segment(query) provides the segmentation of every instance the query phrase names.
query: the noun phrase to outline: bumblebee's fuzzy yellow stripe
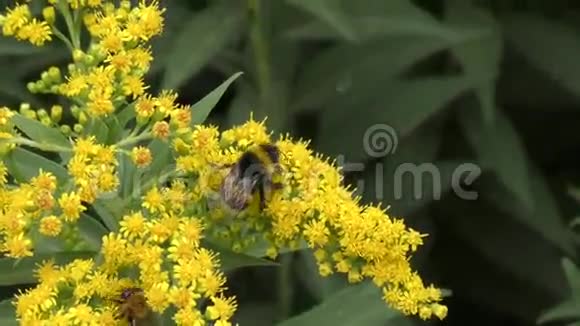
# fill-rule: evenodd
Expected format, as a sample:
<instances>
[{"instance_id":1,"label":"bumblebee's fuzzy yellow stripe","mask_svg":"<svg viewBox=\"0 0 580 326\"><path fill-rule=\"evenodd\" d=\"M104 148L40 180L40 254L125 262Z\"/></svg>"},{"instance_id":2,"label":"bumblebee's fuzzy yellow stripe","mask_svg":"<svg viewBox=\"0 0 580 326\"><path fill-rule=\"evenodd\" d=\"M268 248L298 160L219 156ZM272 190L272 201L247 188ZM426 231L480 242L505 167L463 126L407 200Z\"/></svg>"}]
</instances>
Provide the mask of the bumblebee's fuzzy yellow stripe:
<instances>
[{"instance_id":1,"label":"bumblebee's fuzzy yellow stripe","mask_svg":"<svg viewBox=\"0 0 580 326\"><path fill-rule=\"evenodd\" d=\"M268 172L273 173L274 171L274 163L268 153L263 150L260 146L255 146L250 149L249 149L262 163L267 170Z\"/></svg>"}]
</instances>

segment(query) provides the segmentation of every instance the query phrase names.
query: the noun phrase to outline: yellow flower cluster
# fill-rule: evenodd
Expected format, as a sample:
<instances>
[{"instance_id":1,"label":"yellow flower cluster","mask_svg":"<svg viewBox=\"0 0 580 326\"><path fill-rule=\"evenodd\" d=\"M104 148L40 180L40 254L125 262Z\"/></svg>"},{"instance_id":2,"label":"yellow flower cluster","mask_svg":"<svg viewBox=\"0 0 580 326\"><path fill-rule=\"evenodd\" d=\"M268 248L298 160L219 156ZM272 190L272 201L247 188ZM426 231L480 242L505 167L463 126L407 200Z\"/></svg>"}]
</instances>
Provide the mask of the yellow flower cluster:
<instances>
[{"instance_id":1,"label":"yellow flower cluster","mask_svg":"<svg viewBox=\"0 0 580 326\"><path fill-rule=\"evenodd\" d=\"M232 214L212 204L226 173L215 166L231 165L252 145L272 142L264 124L251 120L220 134L217 128L209 126L197 126L189 133L174 141L174 146L177 150L177 167L199 181L194 186L194 195L207 199L210 208L205 216L208 233L221 241L228 241L235 251L244 251L264 240L271 245L266 253L273 259L282 248L298 249L303 241L314 250L321 275L326 276L335 272L346 273L350 282L361 282L365 277L372 279L376 285L383 288L384 298L390 305L406 314L417 314L425 320L434 315L442 319L447 315L446 307L438 303L442 299L440 290L430 286L426 287L419 276L411 269L408 256L422 244L423 235L406 227L402 220L390 217L384 210L376 206L362 206L349 189L343 186L340 171L332 164L310 150L307 143L293 140L285 136L273 142L281 152L282 181L284 188L274 193L262 214L251 209L240 214Z\"/></svg>"},{"instance_id":2,"label":"yellow flower cluster","mask_svg":"<svg viewBox=\"0 0 580 326\"><path fill-rule=\"evenodd\" d=\"M19 258L33 255L33 244L31 237L36 227L43 236L54 237L59 235L63 228L63 222L71 222L66 225L72 228L84 208L79 198L73 194L63 193L56 198L57 182L55 176L48 172L42 171L28 183L20 184L17 188L6 183L7 170L3 163L0 164L0 251L9 257Z\"/></svg>"},{"instance_id":3,"label":"yellow flower cluster","mask_svg":"<svg viewBox=\"0 0 580 326\"><path fill-rule=\"evenodd\" d=\"M199 246L203 229L198 220L187 217L168 216L156 222L138 213L133 213L123 217L120 234L112 233L104 237L101 252L102 262L78 259L65 266L58 267L51 261L44 262L37 270L39 284L34 288L17 296L16 313L22 325L119 325L120 307L117 302L123 290L134 288L142 288L151 312L161 314L171 307L176 309L173 319L176 325L205 325L209 322L222 326L232 325L229 321L236 309L236 303L233 297L227 297L223 294L225 279L215 254ZM204 314L199 309L199 303L211 301Z\"/></svg>"},{"instance_id":4,"label":"yellow flower cluster","mask_svg":"<svg viewBox=\"0 0 580 326\"><path fill-rule=\"evenodd\" d=\"M29 6L25 4L22 4L8 10L7 14L0 16L0 23L2 26L2 33L6 36L14 36L19 40L27 40L34 45L41 46L52 39L52 29L46 21L42 21L36 18L32 17Z\"/></svg>"},{"instance_id":5,"label":"yellow flower cluster","mask_svg":"<svg viewBox=\"0 0 580 326\"><path fill-rule=\"evenodd\" d=\"M75 193L71 195L78 199L88 203L93 203L99 194L109 192L115 191L119 181L116 172L116 167L118 163L116 157L117 153L114 146L106 146L97 144L94 135L88 138L82 139L77 139L74 145L73 150L74 154L67 166L69 173L72 177L77 188Z\"/></svg>"}]
</instances>

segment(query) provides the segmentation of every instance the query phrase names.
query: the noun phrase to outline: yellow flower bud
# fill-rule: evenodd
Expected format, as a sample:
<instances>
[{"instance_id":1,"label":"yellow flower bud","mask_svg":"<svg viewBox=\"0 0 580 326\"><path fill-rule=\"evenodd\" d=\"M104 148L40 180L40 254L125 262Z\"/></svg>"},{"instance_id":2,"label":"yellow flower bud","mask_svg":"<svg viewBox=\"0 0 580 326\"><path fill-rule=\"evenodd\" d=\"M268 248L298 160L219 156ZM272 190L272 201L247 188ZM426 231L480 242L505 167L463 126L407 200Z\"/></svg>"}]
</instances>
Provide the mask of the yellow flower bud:
<instances>
[{"instance_id":1,"label":"yellow flower bud","mask_svg":"<svg viewBox=\"0 0 580 326\"><path fill-rule=\"evenodd\" d=\"M37 109L37 114L40 119L47 117L48 117L48 112L44 109L39 109L38 111Z\"/></svg>"},{"instance_id":2,"label":"yellow flower bud","mask_svg":"<svg viewBox=\"0 0 580 326\"><path fill-rule=\"evenodd\" d=\"M439 319L443 319L447 316L448 310L448 309L446 306L438 304L433 304L431 308L434 315L438 317Z\"/></svg>"},{"instance_id":3,"label":"yellow flower bud","mask_svg":"<svg viewBox=\"0 0 580 326\"><path fill-rule=\"evenodd\" d=\"M28 111L26 111L24 115L27 117L27 118L36 120L37 118L37 116L36 111L30 110Z\"/></svg>"},{"instance_id":4,"label":"yellow flower bud","mask_svg":"<svg viewBox=\"0 0 580 326\"><path fill-rule=\"evenodd\" d=\"M0 144L0 157L3 157L11 152L16 146L15 144L11 143L3 143L5 144Z\"/></svg>"},{"instance_id":5,"label":"yellow flower bud","mask_svg":"<svg viewBox=\"0 0 580 326\"><path fill-rule=\"evenodd\" d=\"M40 121L42 124L46 126L50 126L52 122L50 118L47 116L42 118L41 117Z\"/></svg>"},{"instance_id":6,"label":"yellow flower bud","mask_svg":"<svg viewBox=\"0 0 580 326\"><path fill-rule=\"evenodd\" d=\"M51 118L54 122L58 122L61 120L62 116L63 109L62 106L58 105L54 105L53 107L52 105L50 116L51 114Z\"/></svg>"},{"instance_id":7,"label":"yellow flower bud","mask_svg":"<svg viewBox=\"0 0 580 326\"><path fill-rule=\"evenodd\" d=\"M44 18L47 22L48 23L52 25L54 23L55 19L55 11L54 7L50 6L48 6L43 9L42 14Z\"/></svg>"},{"instance_id":8,"label":"yellow flower bud","mask_svg":"<svg viewBox=\"0 0 580 326\"><path fill-rule=\"evenodd\" d=\"M73 127L74 132L77 133L82 133L82 132L84 129L84 127L80 124L76 123Z\"/></svg>"},{"instance_id":9,"label":"yellow flower bud","mask_svg":"<svg viewBox=\"0 0 580 326\"><path fill-rule=\"evenodd\" d=\"M61 80L61 76L60 69L57 67L50 67L48 71L48 74L51 81L56 82L60 82Z\"/></svg>"},{"instance_id":10,"label":"yellow flower bud","mask_svg":"<svg viewBox=\"0 0 580 326\"><path fill-rule=\"evenodd\" d=\"M87 116L84 112L80 112L79 118L78 121L81 125L85 125L88 121L88 117Z\"/></svg>"},{"instance_id":11,"label":"yellow flower bud","mask_svg":"<svg viewBox=\"0 0 580 326\"><path fill-rule=\"evenodd\" d=\"M72 114L74 118L78 120L80 115L81 111L79 107L75 105L74 104L71 108L71 114Z\"/></svg>"},{"instance_id":12,"label":"yellow flower bud","mask_svg":"<svg viewBox=\"0 0 580 326\"><path fill-rule=\"evenodd\" d=\"M26 86L27 86L28 91L34 94L35 93L37 93L38 89L36 87L36 83L34 82L28 82Z\"/></svg>"},{"instance_id":13,"label":"yellow flower bud","mask_svg":"<svg viewBox=\"0 0 580 326\"><path fill-rule=\"evenodd\" d=\"M71 127L67 125L64 125L60 126L60 131L65 135L70 135L72 131Z\"/></svg>"},{"instance_id":14,"label":"yellow flower bud","mask_svg":"<svg viewBox=\"0 0 580 326\"><path fill-rule=\"evenodd\" d=\"M79 62L83 59L85 54L84 53L82 50L76 49L73 52L73 58L74 62ZM69 69L70 71L70 68Z\"/></svg>"}]
</instances>

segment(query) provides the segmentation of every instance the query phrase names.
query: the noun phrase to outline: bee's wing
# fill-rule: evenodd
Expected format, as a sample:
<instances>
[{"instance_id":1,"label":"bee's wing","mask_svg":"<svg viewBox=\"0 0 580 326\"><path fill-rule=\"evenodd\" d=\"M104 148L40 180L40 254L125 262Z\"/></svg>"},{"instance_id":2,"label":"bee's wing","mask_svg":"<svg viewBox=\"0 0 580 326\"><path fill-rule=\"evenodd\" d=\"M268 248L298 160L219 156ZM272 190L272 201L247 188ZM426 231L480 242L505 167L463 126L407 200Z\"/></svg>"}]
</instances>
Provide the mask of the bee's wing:
<instances>
[{"instance_id":1,"label":"bee's wing","mask_svg":"<svg viewBox=\"0 0 580 326\"><path fill-rule=\"evenodd\" d=\"M223 199L231 208L239 210L245 208L248 202L251 197L253 188L255 183L252 179L246 178L241 178L241 176L238 169L233 168L224 179L221 189L221 194Z\"/></svg>"}]
</instances>

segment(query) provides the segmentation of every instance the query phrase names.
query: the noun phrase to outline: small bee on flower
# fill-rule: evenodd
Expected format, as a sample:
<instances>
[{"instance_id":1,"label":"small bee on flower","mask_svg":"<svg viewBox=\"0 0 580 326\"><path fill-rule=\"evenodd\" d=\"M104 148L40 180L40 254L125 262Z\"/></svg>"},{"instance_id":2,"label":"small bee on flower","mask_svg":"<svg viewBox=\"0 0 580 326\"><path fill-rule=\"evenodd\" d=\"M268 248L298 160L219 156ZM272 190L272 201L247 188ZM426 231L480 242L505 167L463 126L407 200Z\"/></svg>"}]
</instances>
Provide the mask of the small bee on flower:
<instances>
[{"instance_id":1,"label":"small bee on flower","mask_svg":"<svg viewBox=\"0 0 580 326\"><path fill-rule=\"evenodd\" d=\"M143 290L139 288L127 288L121 293L120 298L115 300L119 305L119 318L127 320L130 326L137 326L139 321L143 321L147 319L150 315L150 311L147 305Z\"/></svg>"}]
</instances>

